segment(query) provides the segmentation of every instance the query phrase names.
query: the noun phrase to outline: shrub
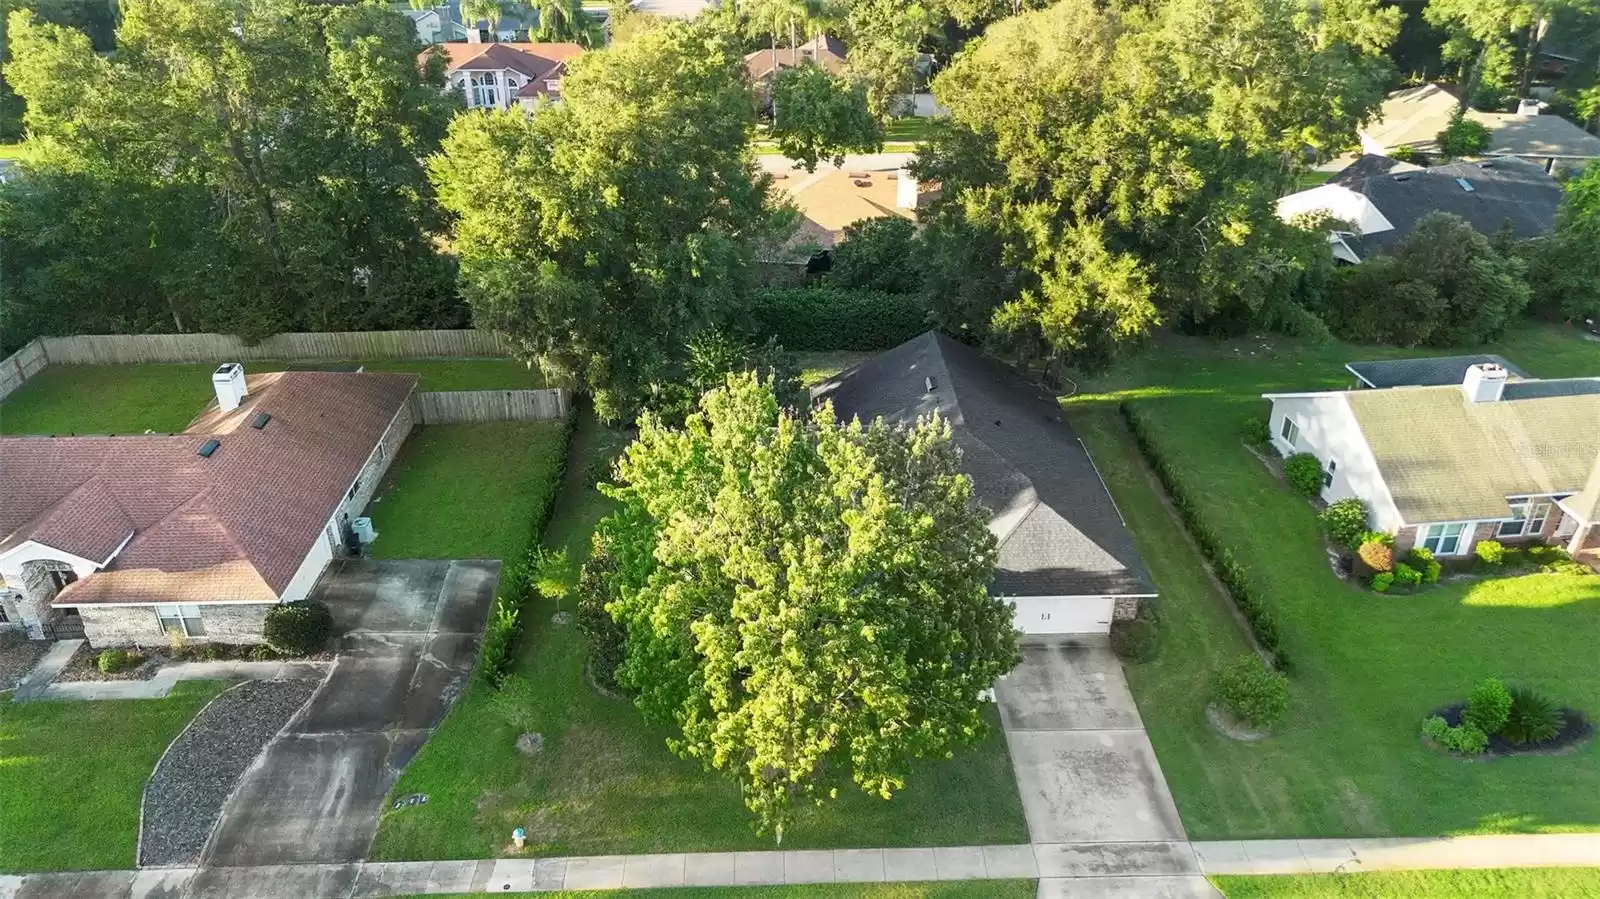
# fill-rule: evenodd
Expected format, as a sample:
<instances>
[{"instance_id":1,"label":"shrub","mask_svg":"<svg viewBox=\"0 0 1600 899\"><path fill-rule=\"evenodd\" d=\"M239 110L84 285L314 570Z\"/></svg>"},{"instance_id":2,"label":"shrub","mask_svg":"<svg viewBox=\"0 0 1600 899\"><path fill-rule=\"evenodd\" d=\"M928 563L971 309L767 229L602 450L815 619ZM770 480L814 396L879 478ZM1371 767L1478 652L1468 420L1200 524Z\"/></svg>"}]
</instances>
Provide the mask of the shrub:
<instances>
[{"instance_id":1,"label":"shrub","mask_svg":"<svg viewBox=\"0 0 1600 899\"><path fill-rule=\"evenodd\" d=\"M1412 589L1420 586L1423 577L1419 571L1404 562L1396 564L1392 573L1394 586Z\"/></svg>"},{"instance_id":2,"label":"shrub","mask_svg":"<svg viewBox=\"0 0 1600 899\"><path fill-rule=\"evenodd\" d=\"M1319 518L1332 541L1340 547L1353 550L1359 546L1362 536L1367 532L1369 511L1365 502L1357 498L1345 498L1332 503L1319 514Z\"/></svg>"},{"instance_id":3,"label":"shrub","mask_svg":"<svg viewBox=\"0 0 1600 899\"><path fill-rule=\"evenodd\" d=\"M506 599L506 593L498 597L486 629L480 654L478 673L481 678L492 686L499 687L509 673L513 660L513 647L520 625L520 614L517 601Z\"/></svg>"},{"instance_id":4,"label":"shrub","mask_svg":"<svg viewBox=\"0 0 1600 899\"><path fill-rule=\"evenodd\" d=\"M105 674L113 674L130 667L139 661L139 656L135 653L119 648L109 648L100 652L96 660L96 665L99 671Z\"/></svg>"},{"instance_id":5,"label":"shrub","mask_svg":"<svg viewBox=\"0 0 1600 899\"><path fill-rule=\"evenodd\" d=\"M1474 550L1476 557L1480 563L1487 566L1500 567L1504 563L1505 547L1500 542L1493 540L1483 540L1476 544Z\"/></svg>"},{"instance_id":6,"label":"shrub","mask_svg":"<svg viewBox=\"0 0 1600 899\"><path fill-rule=\"evenodd\" d=\"M1321 463L1314 455L1307 453L1293 453L1283 463L1284 478L1296 492L1308 497L1316 497L1322 489L1323 470Z\"/></svg>"},{"instance_id":7,"label":"shrub","mask_svg":"<svg viewBox=\"0 0 1600 899\"><path fill-rule=\"evenodd\" d=\"M1491 677L1482 680L1475 686L1468 698L1463 717L1463 721L1472 723L1487 734L1498 734L1507 722L1511 704L1511 694L1499 679Z\"/></svg>"},{"instance_id":8,"label":"shrub","mask_svg":"<svg viewBox=\"0 0 1600 899\"><path fill-rule=\"evenodd\" d=\"M840 240L833 249L833 264L826 280L833 285L843 289L880 291L890 293L914 293L922 288L921 254L917 246L917 232L915 223L897 216L886 216L862 220L846 227Z\"/></svg>"},{"instance_id":9,"label":"shrub","mask_svg":"<svg viewBox=\"0 0 1600 899\"><path fill-rule=\"evenodd\" d=\"M1442 745L1450 728L1448 723L1442 716L1434 715L1425 720L1422 727L1423 734L1435 742Z\"/></svg>"},{"instance_id":10,"label":"shrub","mask_svg":"<svg viewBox=\"0 0 1600 899\"><path fill-rule=\"evenodd\" d=\"M1425 720L1422 727L1423 734L1434 742L1448 749L1467 755L1475 755L1483 752L1487 745L1488 736L1476 725L1468 723L1452 728L1443 717L1435 715Z\"/></svg>"},{"instance_id":11,"label":"shrub","mask_svg":"<svg viewBox=\"0 0 1600 899\"><path fill-rule=\"evenodd\" d=\"M1135 663L1147 661L1155 657L1158 644L1158 629L1155 621L1142 617L1138 618L1113 621L1110 632L1110 644L1115 654L1122 660Z\"/></svg>"},{"instance_id":12,"label":"shrub","mask_svg":"<svg viewBox=\"0 0 1600 899\"><path fill-rule=\"evenodd\" d=\"M1487 128L1481 124L1458 115L1436 136L1436 142L1442 154L1451 158L1481 154L1490 145L1491 135Z\"/></svg>"},{"instance_id":13,"label":"shrub","mask_svg":"<svg viewBox=\"0 0 1600 899\"><path fill-rule=\"evenodd\" d=\"M1391 588L1395 581L1395 575L1390 572L1379 572L1372 577L1370 584L1374 592L1383 593L1387 593Z\"/></svg>"},{"instance_id":14,"label":"shrub","mask_svg":"<svg viewBox=\"0 0 1600 899\"><path fill-rule=\"evenodd\" d=\"M823 287L771 288L755 291L752 296L752 311L757 329L763 338L772 337L789 351L866 350L886 349L901 343L928 329L925 310L915 295Z\"/></svg>"},{"instance_id":15,"label":"shrub","mask_svg":"<svg viewBox=\"0 0 1600 899\"><path fill-rule=\"evenodd\" d=\"M1536 544L1526 548L1525 553L1527 559L1531 564L1543 566L1557 562L1572 561L1572 557L1562 547L1543 544Z\"/></svg>"},{"instance_id":16,"label":"shrub","mask_svg":"<svg viewBox=\"0 0 1600 899\"><path fill-rule=\"evenodd\" d=\"M1510 700L1506 723L1498 732L1512 743L1518 745L1542 742L1553 738L1559 734L1564 722L1563 713L1553 700L1528 687L1516 687L1509 690Z\"/></svg>"},{"instance_id":17,"label":"shrub","mask_svg":"<svg viewBox=\"0 0 1600 899\"><path fill-rule=\"evenodd\" d=\"M1542 571L1549 573L1573 575L1588 575L1593 574L1593 570L1583 563L1570 560L1557 561L1546 564L1541 567Z\"/></svg>"},{"instance_id":18,"label":"shrub","mask_svg":"<svg viewBox=\"0 0 1600 899\"><path fill-rule=\"evenodd\" d=\"M1236 717L1257 727L1268 728L1281 721L1287 712L1290 698L1287 678L1283 674L1269 670L1258 657L1252 654L1245 654L1212 676L1211 690L1213 699Z\"/></svg>"},{"instance_id":19,"label":"shrub","mask_svg":"<svg viewBox=\"0 0 1600 899\"><path fill-rule=\"evenodd\" d=\"M1406 555L1406 563L1420 572L1423 584L1433 584L1437 582L1442 574L1443 566L1435 557L1433 553L1424 547L1415 547Z\"/></svg>"},{"instance_id":20,"label":"shrub","mask_svg":"<svg viewBox=\"0 0 1600 899\"><path fill-rule=\"evenodd\" d=\"M1357 549L1357 557L1367 570L1374 573L1384 573L1391 572L1394 568L1394 555L1392 545L1379 539L1374 539L1370 534L1364 536Z\"/></svg>"},{"instance_id":21,"label":"shrub","mask_svg":"<svg viewBox=\"0 0 1600 899\"><path fill-rule=\"evenodd\" d=\"M1400 146L1388 150L1388 157L1398 162L1415 164L1419 164L1420 155L1414 147L1406 146Z\"/></svg>"},{"instance_id":22,"label":"shrub","mask_svg":"<svg viewBox=\"0 0 1600 899\"><path fill-rule=\"evenodd\" d=\"M307 655L322 649L333 635L334 624L331 612L323 603L312 600L301 600L274 606L267 613L263 629L263 637L266 644L277 653L292 656Z\"/></svg>"},{"instance_id":23,"label":"shrub","mask_svg":"<svg viewBox=\"0 0 1600 899\"><path fill-rule=\"evenodd\" d=\"M1243 426L1243 436L1245 441L1254 446L1270 446L1271 438L1270 424L1268 419L1263 417L1253 417L1246 420Z\"/></svg>"},{"instance_id":24,"label":"shrub","mask_svg":"<svg viewBox=\"0 0 1600 899\"><path fill-rule=\"evenodd\" d=\"M577 598L576 622L580 632L587 638L591 675L606 689L616 689L615 673L625 660L626 646L626 631L611 616L605 607L610 598L607 579L616 566L615 560L602 540L596 534L590 557L581 568L576 590Z\"/></svg>"}]
</instances>

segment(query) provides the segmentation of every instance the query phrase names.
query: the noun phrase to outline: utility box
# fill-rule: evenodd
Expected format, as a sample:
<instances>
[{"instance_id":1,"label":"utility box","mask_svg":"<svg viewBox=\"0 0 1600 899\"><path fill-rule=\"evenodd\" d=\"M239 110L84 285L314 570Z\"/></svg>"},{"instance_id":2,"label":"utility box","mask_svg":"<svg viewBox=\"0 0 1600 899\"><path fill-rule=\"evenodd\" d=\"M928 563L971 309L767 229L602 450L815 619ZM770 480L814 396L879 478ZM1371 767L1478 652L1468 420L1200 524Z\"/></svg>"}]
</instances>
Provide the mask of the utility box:
<instances>
[{"instance_id":1,"label":"utility box","mask_svg":"<svg viewBox=\"0 0 1600 899\"><path fill-rule=\"evenodd\" d=\"M225 363L216 369L212 377L213 385L219 408L224 413L229 412L239 407L248 393L244 370L241 363Z\"/></svg>"},{"instance_id":2,"label":"utility box","mask_svg":"<svg viewBox=\"0 0 1600 899\"><path fill-rule=\"evenodd\" d=\"M353 534L358 542L364 546L373 543L378 535L369 516L354 518L351 524Z\"/></svg>"}]
</instances>

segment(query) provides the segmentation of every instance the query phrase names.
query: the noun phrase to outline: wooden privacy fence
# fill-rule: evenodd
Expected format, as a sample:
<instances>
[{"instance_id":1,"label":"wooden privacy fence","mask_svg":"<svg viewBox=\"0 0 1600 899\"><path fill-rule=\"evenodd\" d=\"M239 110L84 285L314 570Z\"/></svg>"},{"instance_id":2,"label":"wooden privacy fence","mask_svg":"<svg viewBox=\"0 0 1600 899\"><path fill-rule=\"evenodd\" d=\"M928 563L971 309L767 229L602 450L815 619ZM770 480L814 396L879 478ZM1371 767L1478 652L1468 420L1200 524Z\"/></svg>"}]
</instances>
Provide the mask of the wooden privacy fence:
<instances>
[{"instance_id":1,"label":"wooden privacy fence","mask_svg":"<svg viewBox=\"0 0 1600 899\"><path fill-rule=\"evenodd\" d=\"M48 358L40 340L35 339L22 347L15 353L0 363L0 401L5 398L48 364Z\"/></svg>"},{"instance_id":2,"label":"wooden privacy fence","mask_svg":"<svg viewBox=\"0 0 1600 899\"><path fill-rule=\"evenodd\" d=\"M569 393L563 389L533 389L435 392L420 392L413 395L413 409L418 423L423 425L499 421L529 421L565 419L569 409Z\"/></svg>"},{"instance_id":3,"label":"wooden privacy fence","mask_svg":"<svg viewBox=\"0 0 1600 899\"><path fill-rule=\"evenodd\" d=\"M272 360L299 361L356 361L372 359L483 358L510 356L508 345L494 332L470 330L287 333L273 335L252 346L232 335L205 333L183 334L90 335L38 338L50 364L212 363Z\"/></svg>"}]
</instances>

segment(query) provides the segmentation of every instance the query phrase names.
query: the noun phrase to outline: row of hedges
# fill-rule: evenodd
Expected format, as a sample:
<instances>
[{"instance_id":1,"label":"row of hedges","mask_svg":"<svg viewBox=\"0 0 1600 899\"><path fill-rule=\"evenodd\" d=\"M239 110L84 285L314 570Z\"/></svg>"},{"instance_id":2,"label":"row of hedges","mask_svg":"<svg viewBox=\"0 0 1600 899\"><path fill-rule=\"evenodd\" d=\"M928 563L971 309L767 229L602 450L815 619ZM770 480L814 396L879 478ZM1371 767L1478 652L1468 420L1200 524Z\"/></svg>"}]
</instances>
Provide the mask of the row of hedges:
<instances>
[{"instance_id":1,"label":"row of hedges","mask_svg":"<svg viewBox=\"0 0 1600 899\"><path fill-rule=\"evenodd\" d=\"M1139 449L1153 469L1183 521L1250 624L1253 633L1260 646L1272 654L1279 669L1289 669L1289 661L1284 649L1281 634L1275 618L1251 583L1247 571L1206 522L1200 518L1190 492L1176 476L1147 434L1142 414L1134 402L1122 402L1120 409Z\"/></svg>"},{"instance_id":2,"label":"row of hedges","mask_svg":"<svg viewBox=\"0 0 1600 899\"><path fill-rule=\"evenodd\" d=\"M789 351L876 350L890 348L916 336L928 328L925 311L917 296L822 286L818 287L758 289L752 296L753 315L758 333L763 337L772 337Z\"/></svg>"}]
</instances>

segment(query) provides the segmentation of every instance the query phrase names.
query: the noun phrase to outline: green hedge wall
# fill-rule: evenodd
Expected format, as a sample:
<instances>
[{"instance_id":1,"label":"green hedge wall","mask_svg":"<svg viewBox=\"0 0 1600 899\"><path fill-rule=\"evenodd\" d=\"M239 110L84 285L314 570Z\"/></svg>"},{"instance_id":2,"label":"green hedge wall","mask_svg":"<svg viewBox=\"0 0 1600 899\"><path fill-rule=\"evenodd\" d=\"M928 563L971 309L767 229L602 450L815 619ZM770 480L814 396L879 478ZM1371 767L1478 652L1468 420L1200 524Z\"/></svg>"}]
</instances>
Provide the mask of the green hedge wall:
<instances>
[{"instance_id":1,"label":"green hedge wall","mask_svg":"<svg viewBox=\"0 0 1600 899\"><path fill-rule=\"evenodd\" d=\"M753 297L753 313L758 331L762 337L774 337L785 349L793 351L870 350L886 349L904 342L928 329L924 308L916 296L830 287L804 287L800 288L766 288L757 290Z\"/></svg>"},{"instance_id":2,"label":"green hedge wall","mask_svg":"<svg viewBox=\"0 0 1600 899\"><path fill-rule=\"evenodd\" d=\"M1138 447L1153 469L1185 524L1249 623L1257 642L1275 658L1278 668L1287 672L1289 663L1275 617L1265 605L1258 590L1251 584L1247 571L1228 548L1222 545L1216 534L1198 514L1189 490L1175 475L1147 434L1144 422L1145 413L1136 403L1125 401L1119 406Z\"/></svg>"}]
</instances>

